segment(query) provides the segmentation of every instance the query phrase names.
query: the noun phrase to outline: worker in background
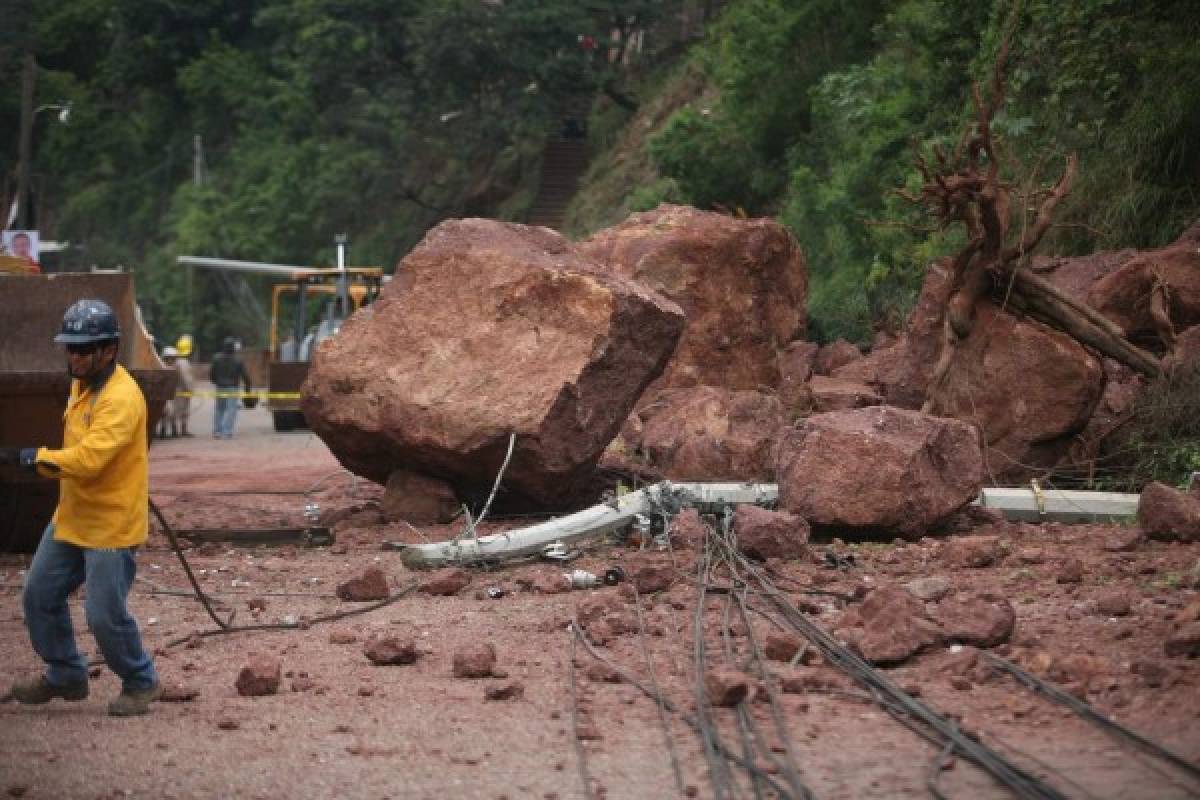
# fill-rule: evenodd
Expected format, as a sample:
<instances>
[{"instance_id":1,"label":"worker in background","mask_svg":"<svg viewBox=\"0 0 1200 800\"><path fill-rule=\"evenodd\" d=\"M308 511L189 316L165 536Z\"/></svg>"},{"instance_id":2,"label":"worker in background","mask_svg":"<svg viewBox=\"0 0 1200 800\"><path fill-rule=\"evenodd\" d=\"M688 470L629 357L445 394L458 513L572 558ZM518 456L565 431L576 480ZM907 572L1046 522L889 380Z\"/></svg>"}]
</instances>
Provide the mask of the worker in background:
<instances>
[{"instance_id":1,"label":"worker in background","mask_svg":"<svg viewBox=\"0 0 1200 800\"><path fill-rule=\"evenodd\" d=\"M163 412L159 420L156 432L156 438L174 438L178 435L177 418L175 412L175 404L179 402L179 398L172 398L166 402ZM162 360L168 369L176 369L178 352L174 346L166 346L161 353ZM179 391L179 385L177 381L177 391Z\"/></svg>"},{"instance_id":2,"label":"worker in background","mask_svg":"<svg viewBox=\"0 0 1200 800\"><path fill-rule=\"evenodd\" d=\"M239 402L239 385L243 386L247 392L251 389L251 383L244 366L236 352L236 340L228 336L224 341L222 351L213 357L210 369L210 378L216 388L216 401L214 413L214 438L223 439L232 439Z\"/></svg>"},{"instance_id":3,"label":"worker in background","mask_svg":"<svg viewBox=\"0 0 1200 800\"><path fill-rule=\"evenodd\" d=\"M188 334L182 334L176 343L177 357L175 363L175 367L178 374L177 392L172 409L180 437L191 437L188 427L191 410L191 395L194 390L194 381L190 357L193 347L192 335Z\"/></svg>"},{"instance_id":4,"label":"worker in background","mask_svg":"<svg viewBox=\"0 0 1200 800\"><path fill-rule=\"evenodd\" d=\"M26 578L23 596L24 619L35 651L47 665L43 676L12 685L11 696L21 704L45 704L55 697L74 702L88 697L88 662L77 649L67 597L82 585L85 589L85 617L108 667L120 677L123 689L107 708L114 717L144 714L161 692L155 665L143 647L138 627L126 604L136 573L135 549L148 538L148 465L147 410L142 392L130 374L116 362L120 336L117 318L106 302L83 298L67 310L55 341L66 346L67 369L73 379L64 420L63 447L0 448L0 463L18 464L61 482L58 506L41 539Z\"/></svg>"}]
</instances>

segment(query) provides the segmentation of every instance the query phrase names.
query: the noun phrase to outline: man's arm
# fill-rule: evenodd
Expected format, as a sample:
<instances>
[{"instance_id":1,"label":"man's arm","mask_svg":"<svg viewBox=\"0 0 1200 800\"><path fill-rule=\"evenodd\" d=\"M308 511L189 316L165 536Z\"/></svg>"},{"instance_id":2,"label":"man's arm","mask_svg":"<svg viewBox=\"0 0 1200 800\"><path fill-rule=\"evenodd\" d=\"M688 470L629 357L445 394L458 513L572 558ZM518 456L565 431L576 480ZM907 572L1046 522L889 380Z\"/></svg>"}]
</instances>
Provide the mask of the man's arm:
<instances>
[{"instance_id":1,"label":"man's arm","mask_svg":"<svg viewBox=\"0 0 1200 800\"><path fill-rule=\"evenodd\" d=\"M138 425L144 424L132 403L126 402L119 403L102 399L96 406L93 419L88 431L80 442L70 447L60 449L40 448L36 451L36 462L39 473L46 477L61 478L88 479L99 475L121 449L132 440Z\"/></svg>"}]
</instances>

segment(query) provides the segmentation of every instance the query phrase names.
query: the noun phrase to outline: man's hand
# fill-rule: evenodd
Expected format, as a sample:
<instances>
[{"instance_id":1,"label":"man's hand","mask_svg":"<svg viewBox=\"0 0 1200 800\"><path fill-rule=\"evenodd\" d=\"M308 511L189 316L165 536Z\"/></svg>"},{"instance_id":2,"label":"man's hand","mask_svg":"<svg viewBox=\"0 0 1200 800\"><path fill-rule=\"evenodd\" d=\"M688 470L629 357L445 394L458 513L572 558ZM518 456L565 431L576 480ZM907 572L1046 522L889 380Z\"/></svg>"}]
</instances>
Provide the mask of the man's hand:
<instances>
[{"instance_id":1,"label":"man's hand","mask_svg":"<svg viewBox=\"0 0 1200 800\"><path fill-rule=\"evenodd\" d=\"M37 448L13 448L0 448L0 465L22 466L30 468L36 468L36 462Z\"/></svg>"}]
</instances>

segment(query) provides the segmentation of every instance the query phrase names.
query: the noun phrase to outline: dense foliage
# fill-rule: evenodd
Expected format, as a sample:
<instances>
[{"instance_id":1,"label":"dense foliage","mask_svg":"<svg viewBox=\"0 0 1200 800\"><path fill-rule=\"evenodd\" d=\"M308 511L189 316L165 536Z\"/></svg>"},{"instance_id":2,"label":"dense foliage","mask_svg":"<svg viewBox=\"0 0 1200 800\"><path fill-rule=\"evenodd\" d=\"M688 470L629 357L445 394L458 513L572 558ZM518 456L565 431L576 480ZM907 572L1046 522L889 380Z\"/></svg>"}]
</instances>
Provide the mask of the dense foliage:
<instances>
[{"instance_id":1,"label":"dense foliage","mask_svg":"<svg viewBox=\"0 0 1200 800\"><path fill-rule=\"evenodd\" d=\"M244 278L202 271L192 276L174 263L180 253L293 264L332 263L334 233L349 233L352 263L393 266L433 223L450 216L517 214L536 180L541 141L557 124L558 109L569 95L590 96L602 88L619 97L620 77L605 58L579 46L580 36L602 42L614 27L651 24L680 3L621 0L591 4L535 0L28 0L10 9L0 41L0 71L9 90L0 99L0 139L8 197L13 197L20 121L21 65L28 52L37 62L36 106L72 104L67 125L46 112L34 115L33 223L50 239L71 241L71 250L50 260L56 269L123 266L137 270L143 309L163 340L193 327L205 352L231 332L253 342L262 342L264 290L246 291Z\"/></svg>"}]
</instances>

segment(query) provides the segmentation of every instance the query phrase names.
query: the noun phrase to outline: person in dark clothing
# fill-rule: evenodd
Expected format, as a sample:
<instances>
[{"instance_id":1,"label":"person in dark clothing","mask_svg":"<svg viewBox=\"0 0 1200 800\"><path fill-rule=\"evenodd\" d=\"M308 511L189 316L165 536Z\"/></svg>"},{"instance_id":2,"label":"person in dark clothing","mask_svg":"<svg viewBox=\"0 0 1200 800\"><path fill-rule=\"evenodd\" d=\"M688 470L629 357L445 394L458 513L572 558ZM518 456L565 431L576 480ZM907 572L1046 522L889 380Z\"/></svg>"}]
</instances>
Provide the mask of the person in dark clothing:
<instances>
[{"instance_id":1,"label":"person in dark clothing","mask_svg":"<svg viewBox=\"0 0 1200 800\"><path fill-rule=\"evenodd\" d=\"M210 372L210 378L216 388L216 400L214 408L213 438L232 439L239 401L239 384L249 391L252 386L244 366L237 354L235 340L231 337L224 340L222 352L215 355L212 361Z\"/></svg>"}]
</instances>

